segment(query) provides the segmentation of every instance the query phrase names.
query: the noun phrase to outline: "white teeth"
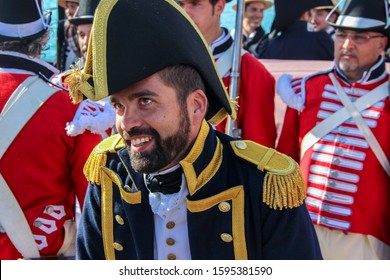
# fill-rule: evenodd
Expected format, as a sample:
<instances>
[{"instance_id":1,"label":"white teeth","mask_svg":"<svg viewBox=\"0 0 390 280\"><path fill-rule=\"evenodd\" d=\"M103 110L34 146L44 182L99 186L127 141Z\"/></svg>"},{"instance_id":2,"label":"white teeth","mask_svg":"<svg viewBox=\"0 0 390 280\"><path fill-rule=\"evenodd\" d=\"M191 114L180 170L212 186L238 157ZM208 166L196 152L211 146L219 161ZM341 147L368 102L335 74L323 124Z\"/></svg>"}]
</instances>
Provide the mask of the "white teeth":
<instances>
[{"instance_id":1,"label":"white teeth","mask_svg":"<svg viewBox=\"0 0 390 280\"><path fill-rule=\"evenodd\" d=\"M148 142L152 139L148 137L144 137L146 138L140 138L132 140L131 143L133 145L137 145Z\"/></svg>"}]
</instances>

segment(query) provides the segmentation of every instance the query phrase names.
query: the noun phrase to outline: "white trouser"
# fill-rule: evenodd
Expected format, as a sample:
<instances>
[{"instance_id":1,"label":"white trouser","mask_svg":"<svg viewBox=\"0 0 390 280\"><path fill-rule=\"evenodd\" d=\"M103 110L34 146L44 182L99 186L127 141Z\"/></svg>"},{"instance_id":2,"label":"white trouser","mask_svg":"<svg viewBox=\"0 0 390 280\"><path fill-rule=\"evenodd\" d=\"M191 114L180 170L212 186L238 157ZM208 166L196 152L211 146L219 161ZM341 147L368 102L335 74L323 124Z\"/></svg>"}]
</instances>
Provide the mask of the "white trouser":
<instances>
[{"instance_id":1,"label":"white trouser","mask_svg":"<svg viewBox=\"0 0 390 280\"><path fill-rule=\"evenodd\" d=\"M314 225L319 241L322 254L325 260L390 260L390 246L389 246L372 236L353 233L345 233L339 230L333 230L322 226Z\"/></svg>"}]
</instances>

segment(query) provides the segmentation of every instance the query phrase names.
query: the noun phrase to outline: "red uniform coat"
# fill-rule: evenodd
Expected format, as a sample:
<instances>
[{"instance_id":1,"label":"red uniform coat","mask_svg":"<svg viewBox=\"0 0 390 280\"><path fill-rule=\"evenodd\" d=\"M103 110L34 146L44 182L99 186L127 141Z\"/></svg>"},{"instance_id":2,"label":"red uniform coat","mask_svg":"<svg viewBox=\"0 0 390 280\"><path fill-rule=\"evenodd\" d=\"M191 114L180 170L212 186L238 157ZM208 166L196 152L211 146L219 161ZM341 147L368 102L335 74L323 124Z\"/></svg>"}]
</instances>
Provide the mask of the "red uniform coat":
<instances>
[{"instance_id":1,"label":"red uniform coat","mask_svg":"<svg viewBox=\"0 0 390 280\"><path fill-rule=\"evenodd\" d=\"M67 122L71 122L78 107L71 103L68 93L64 91L59 91L54 94L41 106L16 137L0 160L0 172L18 201L30 226L40 252L41 256L56 255L63 243L65 234L63 228L64 221L74 218L75 194L82 206L88 184L83 173L83 167L87 158L95 145L103 139L100 135L87 132L76 137L68 136L65 129ZM37 69L50 70L50 66L24 56L17 58L22 60L15 61L17 56L0 54L0 110L2 110L9 97L19 85ZM6 233L0 227L0 259L16 259L21 257L20 253L14 247ZM15 68L21 66L20 69L10 69ZM0 131L0 136L4 133Z\"/></svg>"},{"instance_id":2,"label":"red uniform coat","mask_svg":"<svg viewBox=\"0 0 390 280\"><path fill-rule=\"evenodd\" d=\"M350 118L321 139L306 152L300 162L303 174L307 183L307 196L306 203L314 224L344 231L373 236L390 246L390 206L389 202L390 194L390 179L381 165L353 120ZM300 113L292 108L287 109L283 127L277 149L281 152L291 155L298 160L302 138L319 122L338 110L343 106L327 73L323 73L310 78L304 83L302 92L305 97L304 109ZM360 113L379 142L388 159L390 158L390 105L389 98L385 98ZM340 78L342 75L333 70L337 78L351 100L358 98L388 80L383 61L379 61L367 74L363 80L351 84Z\"/></svg>"},{"instance_id":3,"label":"red uniform coat","mask_svg":"<svg viewBox=\"0 0 390 280\"><path fill-rule=\"evenodd\" d=\"M267 147L274 147L276 138L276 129L274 111L275 105L274 101L275 95L275 79L265 67L262 63L257 60L253 55L246 53L241 57L241 62L238 106L237 125L242 131L241 139L251 140ZM214 51L213 53L216 60L221 56L223 52L216 53L222 48L228 49L234 41L225 39L229 34L225 33L224 37L218 39L213 44ZM223 82L229 92L230 80L230 73L222 78ZM216 126L216 129L222 132L226 132L226 120Z\"/></svg>"}]
</instances>

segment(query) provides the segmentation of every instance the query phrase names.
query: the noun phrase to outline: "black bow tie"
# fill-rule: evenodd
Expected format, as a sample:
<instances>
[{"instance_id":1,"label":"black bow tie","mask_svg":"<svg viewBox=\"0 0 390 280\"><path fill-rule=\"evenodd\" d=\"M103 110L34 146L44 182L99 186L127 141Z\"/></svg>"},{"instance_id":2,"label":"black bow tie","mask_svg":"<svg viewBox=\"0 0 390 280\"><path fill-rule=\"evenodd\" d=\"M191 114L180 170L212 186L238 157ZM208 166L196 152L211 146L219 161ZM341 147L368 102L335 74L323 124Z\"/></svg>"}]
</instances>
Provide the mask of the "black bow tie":
<instances>
[{"instance_id":1,"label":"black bow tie","mask_svg":"<svg viewBox=\"0 0 390 280\"><path fill-rule=\"evenodd\" d=\"M159 192L165 194L172 194L178 192L180 189L182 178L181 173L182 175L182 170L183 169L179 168L174 171L173 172L161 175L153 175L147 174L146 177L146 184L148 188L151 192Z\"/></svg>"}]
</instances>

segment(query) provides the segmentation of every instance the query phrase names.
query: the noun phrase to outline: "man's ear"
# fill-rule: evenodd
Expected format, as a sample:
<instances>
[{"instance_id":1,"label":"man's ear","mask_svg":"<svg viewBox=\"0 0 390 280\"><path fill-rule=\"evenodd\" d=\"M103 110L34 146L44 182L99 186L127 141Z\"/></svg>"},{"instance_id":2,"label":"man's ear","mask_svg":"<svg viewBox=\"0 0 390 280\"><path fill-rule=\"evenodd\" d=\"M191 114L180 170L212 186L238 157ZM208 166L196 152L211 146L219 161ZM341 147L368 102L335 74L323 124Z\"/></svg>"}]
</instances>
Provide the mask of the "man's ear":
<instances>
[{"instance_id":1,"label":"man's ear","mask_svg":"<svg viewBox=\"0 0 390 280\"><path fill-rule=\"evenodd\" d=\"M198 122L199 121L201 122L205 116L207 112L208 105L208 101L207 97L203 91L204 90L197 89L192 92L189 96L187 100L188 104L188 113L192 116L193 116L194 121Z\"/></svg>"},{"instance_id":2,"label":"man's ear","mask_svg":"<svg viewBox=\"0 0 390 280\"><path fill-rule=\"evenodd\" d=\"M382 51L386 51L387 49L388 43L388 39L389 41L388 37L383 37L385 38L381 38L384 40L381 40L380 47Z\"/></svg>"},{"instance_id":3,"label":"man's ear","mask_svg":"<svg viewBox=\"0 0 390 280\"><path fill-rule=\"evenodd\" d=\"M224 0L219 0L214 7L214 12L215 12L217 16L221 16L221 15L223 12L225 7L226 1Z\"/></svg>"}]
</instances>

